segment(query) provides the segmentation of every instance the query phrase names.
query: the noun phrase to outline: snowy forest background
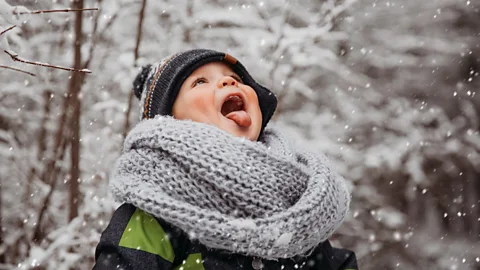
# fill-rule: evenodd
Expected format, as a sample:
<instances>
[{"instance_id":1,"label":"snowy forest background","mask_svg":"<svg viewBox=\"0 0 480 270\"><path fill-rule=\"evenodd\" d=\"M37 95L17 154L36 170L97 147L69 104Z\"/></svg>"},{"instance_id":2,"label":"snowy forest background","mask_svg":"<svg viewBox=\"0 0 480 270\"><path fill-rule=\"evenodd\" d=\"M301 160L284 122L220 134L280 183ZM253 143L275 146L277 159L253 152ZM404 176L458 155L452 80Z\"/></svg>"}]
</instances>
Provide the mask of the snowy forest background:
<instances>
[{"instance_id":1,"label":"snowy forest background","mask_svg":"<svg viewBox=\"0 0 480 270\"><path fill-rule=\"evenodd\" d=\"M274 119L292 139L314 151L327 153L349 182L353 196L350 213L341 229L332 237L333 245L355 250L361 269L480 269L480 93L480 0L474 0L274 0L252 1L202 0L84 0L66 1L0 0L0 226L0 269L90 269L94 262L94 249L116 206L107 191L109 171L120 152L125 132L138 121L138 105L134 100L129 107L131 83L139 67L184 49L204 47L228 52L241 60L258 81L272 89L279 98L279 107ZM67 8L99 8L80 12L38 12ZM62 70L57 67L74 68L77 72ZM39 66L39 61L58 68Z\"/></svg>"}]
</instances>

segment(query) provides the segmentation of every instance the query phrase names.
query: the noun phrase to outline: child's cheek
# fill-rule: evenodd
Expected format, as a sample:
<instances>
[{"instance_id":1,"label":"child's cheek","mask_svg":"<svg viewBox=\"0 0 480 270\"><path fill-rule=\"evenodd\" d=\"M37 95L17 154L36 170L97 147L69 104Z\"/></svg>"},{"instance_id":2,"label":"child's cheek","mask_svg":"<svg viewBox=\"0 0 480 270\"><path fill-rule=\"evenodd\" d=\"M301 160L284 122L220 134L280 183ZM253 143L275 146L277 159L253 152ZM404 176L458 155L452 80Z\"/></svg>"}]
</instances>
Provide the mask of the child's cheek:
<instances>
[{"instance_id":1,"label":"child's cheek","mask_svg":"<svg viewBox=\"0 0 480 270\"><path fill-rule=\"evenodd\" d=\"M254 92L250 94L249 99L250 100L252 100L253 104L256 104L254 105L259 106L258 99L258 97L255 92L251 91Z\"/></svg>"},{"instance_id":2,"label":"child's cheek","mask_svg":"<svg viewBox=\"0 0 480 270\"><path fill-rule=\"evenodd\" d=\"M247 91L248 100L254 105L258 107L259 107L258 98L258 97L255 92L251 87L249 87L249 91Z\"/></svg>"},{"instance_id":3,"label":"child's cheek","mask_svg":"<svg viewBox=\"0 0 480 270\"><path fill-rule=\"evenodd\" d=\"M199 91L199 92L191 96L190 104L192 108L196 108L197 113L198 112L207 112L213 108L214 106L213 99L208 93Z\"/></svg>"}]
</instances>

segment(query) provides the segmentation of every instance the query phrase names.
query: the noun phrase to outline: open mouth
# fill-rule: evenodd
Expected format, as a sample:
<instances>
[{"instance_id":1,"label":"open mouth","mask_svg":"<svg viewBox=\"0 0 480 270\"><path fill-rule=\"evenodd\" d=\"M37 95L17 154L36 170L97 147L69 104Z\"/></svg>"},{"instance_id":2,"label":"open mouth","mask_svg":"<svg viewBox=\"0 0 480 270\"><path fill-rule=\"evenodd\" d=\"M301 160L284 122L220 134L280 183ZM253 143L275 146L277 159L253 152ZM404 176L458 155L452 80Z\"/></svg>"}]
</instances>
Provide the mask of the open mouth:
<instances>
[{"instance_id":1,"label":"open mouth","mask_svg":"<svg viewBox=\"0 0 480 270\"><path fill-rule=\"evenodd\" d=\"M222 115L223 115L228 118L228 115L232 113L233 112L240 111L244 110L244 104L243 100L240 96L234 95L230 95L232 96L227 97L222 106L221 111Z\"/></svg>"},{"instance_id":2,"label":"open mouth","mask_svg":"<svg viewBox=\"0 0 480 270\"><path fill-rule=\"evenodd\" d=\"M221 114L225 117L233 121L240 126L247 127L251 125L251 119L245 109L245 103L241 95L229 95L225 100L221 108Z\"/></svg>"}]
</instances>

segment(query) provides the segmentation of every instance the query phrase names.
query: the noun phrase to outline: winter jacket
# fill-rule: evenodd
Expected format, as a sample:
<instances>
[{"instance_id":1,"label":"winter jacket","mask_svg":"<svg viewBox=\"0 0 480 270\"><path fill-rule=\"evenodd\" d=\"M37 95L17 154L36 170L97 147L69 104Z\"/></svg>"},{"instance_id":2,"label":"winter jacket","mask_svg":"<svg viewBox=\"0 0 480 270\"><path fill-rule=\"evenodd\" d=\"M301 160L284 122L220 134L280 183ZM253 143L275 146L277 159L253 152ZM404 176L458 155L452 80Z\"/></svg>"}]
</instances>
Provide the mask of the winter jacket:
<instances>
[{"instance_id":1,"label":"winter jacket","mask_svg":"<svg viewBox=\"0 0 480 270\"><path fill-rule=\"evenodd\" d=\"M232 270L236 269L249 270L262 269L266 270L281 269L290 270L301 269L308 270L319 269L324 270L335 269L354 270L358 269L355 254L350 250L333 248L328 241L321 244L307 257L300 257L281 259L277 261L265 260L208 248L197 241L189 240L188 235L179 229L160 219L154 217L130 204L123 204L115 212L108 226L103 233L95 253L96 263L93 270L148 269L167 270Z\"/></svg>"}]
</instances>

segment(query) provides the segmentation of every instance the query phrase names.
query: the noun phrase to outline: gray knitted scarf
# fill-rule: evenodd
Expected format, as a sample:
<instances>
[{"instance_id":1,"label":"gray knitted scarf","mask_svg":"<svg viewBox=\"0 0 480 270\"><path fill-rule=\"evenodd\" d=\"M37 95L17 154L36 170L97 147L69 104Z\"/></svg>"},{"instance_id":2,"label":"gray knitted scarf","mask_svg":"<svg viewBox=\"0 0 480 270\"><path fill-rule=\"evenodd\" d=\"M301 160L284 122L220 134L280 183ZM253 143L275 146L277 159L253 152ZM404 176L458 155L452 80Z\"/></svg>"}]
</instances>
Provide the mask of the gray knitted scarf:
<instances>
[{"instance_id":1,"label":"gray knitted scarf","mask_svg":"<svg viewBox=\"0 0 480 270\"><path fill-rule=\"evenodd\" d=\"M192 239L196 239L205 246L268 259L288 258L298 255L306 255L320 243L328 238L341 224L347 212L350 198L343 178L333 171L325 157L297 151L273 128L267 128L259 141L255 142L231 135L211 125L184 120L177 120L170 117L158 116L154 119L141 121L127 136L123 153L116 163L110 184L111 191L117 201L129 203L183 230Z\"/></svg>"}]
</instances>

